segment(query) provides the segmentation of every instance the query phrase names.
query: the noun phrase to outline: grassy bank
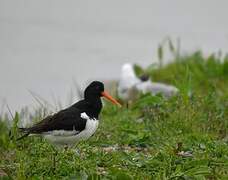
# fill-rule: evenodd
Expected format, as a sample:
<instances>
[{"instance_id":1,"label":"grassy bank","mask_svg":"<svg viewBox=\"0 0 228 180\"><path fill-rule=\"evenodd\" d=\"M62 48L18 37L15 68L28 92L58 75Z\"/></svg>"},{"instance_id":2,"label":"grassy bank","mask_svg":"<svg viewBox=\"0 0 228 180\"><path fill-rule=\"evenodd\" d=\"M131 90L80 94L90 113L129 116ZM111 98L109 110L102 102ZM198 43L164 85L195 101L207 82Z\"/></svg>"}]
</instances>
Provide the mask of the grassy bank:
<instances>
[{"instance_id":1,"label":"grassy bank","mask_svg":"<svg viewBox=\"0 0 228 180\"><path fill-rule=\"evenodd\" d=\"M54 148L44 140L38 137L30 137L16 143L15 139L18 135L16 128L17 121L20 121L20 114L15 116L11 135L12 139L10 140L8 134L9 129L4 123L0 123L0 175L6 173L5 179L79 179L200 179L228 179L228 60L222 60L212 56L207 59L203 58L199 52L188 56L177 58L173 63L158 69L149 68L145 70L151 76L154 81L159 81L173 84L179 88L180 92L179 96L171 98L167 100L159 96L154 96L144 95L128 109L124 108L119 109L108 104L103 109L99 128L95 135L89 141L80 143L77 147L80 151L80 156L73 150L63 151L65 150L58 151L56 157Z\"/></svg>"}]
</instances>

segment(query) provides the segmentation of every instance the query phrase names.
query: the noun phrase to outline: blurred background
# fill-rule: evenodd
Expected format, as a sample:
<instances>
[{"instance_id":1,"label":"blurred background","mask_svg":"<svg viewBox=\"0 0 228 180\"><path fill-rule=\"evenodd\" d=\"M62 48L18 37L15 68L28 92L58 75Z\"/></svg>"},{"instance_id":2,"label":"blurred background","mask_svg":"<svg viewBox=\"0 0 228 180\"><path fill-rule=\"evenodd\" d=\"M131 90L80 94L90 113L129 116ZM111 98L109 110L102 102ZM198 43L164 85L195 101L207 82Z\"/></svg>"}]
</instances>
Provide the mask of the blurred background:
<instances>
[{"instance_id":1,"label":"blurred background","mask_svg":"<svg viewBox=\"0 0 228 180\"><path fill-rule=\"evenodd\" d=\"M188 53L197 50L202 50L205 55L212 53L228 52L228 13L227 9L228 5L228 0L222 0L218 1L212 0L193 0L189 1L177 0L168 1L160 0L143 0L139 1L125 0L117 0L113 1L101 0L92 1L82 0L70 0L66 1L58 0L24 0L16 1L0 0L0 98L1 112L6 109L5 105L8 104L12 111L34 104L34 99L30 92L34 92L46 100L52 102L57 99L64 103L68 103L70 98L76 98L75 95L74 81L82 87L86 81L94 79L101 80L118 79L120 73L121 65L126 62L138 63L144 66L157 62L157 47L166 37L170 37L174 42L179 41L181 46L181 53ZM171 59L167 53L165 60L168 63Z\"/></svg>"}]
</instances>

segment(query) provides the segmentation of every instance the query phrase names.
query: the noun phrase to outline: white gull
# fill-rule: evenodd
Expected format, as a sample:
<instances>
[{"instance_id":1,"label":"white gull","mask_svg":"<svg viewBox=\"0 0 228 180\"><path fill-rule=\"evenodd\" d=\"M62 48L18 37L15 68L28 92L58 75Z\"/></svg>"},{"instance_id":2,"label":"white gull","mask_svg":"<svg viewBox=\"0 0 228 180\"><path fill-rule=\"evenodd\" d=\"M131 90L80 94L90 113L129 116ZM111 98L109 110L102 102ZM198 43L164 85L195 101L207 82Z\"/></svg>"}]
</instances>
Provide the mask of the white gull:
<instances>
[{"instance_id":1,"label":"white gull","mask_svg":"<svg viewBox=\"0 0 228 180\"><path fill-rule=\"evenodd\" d=\"M152 83L150 79L146 80L142 80L136 76L135 72L134 71L133 65L129 63L127 63L122 66L121 73L121 75L117 89L118 95L122 100L127 102L132 101L133 101L139 97L137 96L141 93L145 94L146 93L150 93L153 95L160 93L165 97L170 97L176 95L179 91L176 87L162 83L153 82Z\"/></svg>"}]
</instances>

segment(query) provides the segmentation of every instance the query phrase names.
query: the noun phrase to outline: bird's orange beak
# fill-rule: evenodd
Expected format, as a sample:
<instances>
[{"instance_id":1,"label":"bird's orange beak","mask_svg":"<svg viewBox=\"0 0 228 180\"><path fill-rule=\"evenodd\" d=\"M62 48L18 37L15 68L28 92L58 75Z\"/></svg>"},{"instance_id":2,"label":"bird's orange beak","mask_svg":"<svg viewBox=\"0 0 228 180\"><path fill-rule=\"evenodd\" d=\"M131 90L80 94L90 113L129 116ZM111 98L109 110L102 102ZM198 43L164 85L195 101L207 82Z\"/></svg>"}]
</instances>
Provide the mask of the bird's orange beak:
<instances>
[{"instance_id":1,"label":"bird's orange beak","mask_svg":"<svg viewBox=\"0 0 228 180\"><path fill-rule=\"evenodd\" d=\"M118 105L120 108L122 105L110 95L105 91L104 90L101 94L101 95L109 100L114 104Z\"/></svg>"}]
</instances>

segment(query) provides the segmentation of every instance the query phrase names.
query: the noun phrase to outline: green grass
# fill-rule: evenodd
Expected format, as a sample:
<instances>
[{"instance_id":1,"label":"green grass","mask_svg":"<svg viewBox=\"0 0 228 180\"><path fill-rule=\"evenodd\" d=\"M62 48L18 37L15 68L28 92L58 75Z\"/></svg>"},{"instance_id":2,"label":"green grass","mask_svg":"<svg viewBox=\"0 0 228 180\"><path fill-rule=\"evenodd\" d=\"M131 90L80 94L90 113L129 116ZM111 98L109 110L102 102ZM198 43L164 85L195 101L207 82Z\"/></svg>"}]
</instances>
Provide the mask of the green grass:
<instances>
[{"instance_id":1,"label":"green grass","mask_svg":"<svg viewBox=\"0 0 228 180\"><path fill-rule=\"evenodd\" d=\"M4 179L124 179L228 179L228 59L222 60L212 56L207 59L203 58L199 51L189 56L179 57L172 63L164 67L157 69L151 68L152 66L145 70L151 76L154 81L159 81L173 84L179 88L180 92L179 96L171 98L167 100L159 96L154 96L144 95L128 109L124 108L117 108L107 103L103 109L99 128L95 135L89 141L80 143L77 147L80 151L80 156L73 150L58 150L56 157L56 164L53 160L55 151L52 146L43 139L36 137L30 137L18 142L15 141L15 137L19 136L17 130L17 121L21 121L18 113L14 119L14 125L11 129L13 138L10 140L8 134L9 128L3 123L0 124L0 170L4 172L9 176ZM181 151L185 152L189 151L192 157L186 157L179 154Z\"/></svg>"}]
</instances>

